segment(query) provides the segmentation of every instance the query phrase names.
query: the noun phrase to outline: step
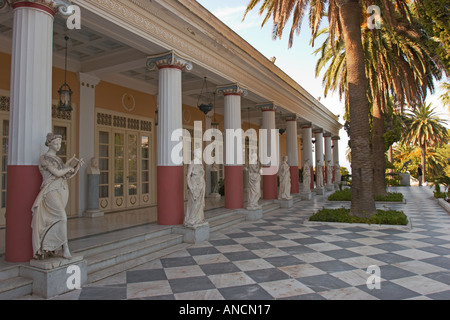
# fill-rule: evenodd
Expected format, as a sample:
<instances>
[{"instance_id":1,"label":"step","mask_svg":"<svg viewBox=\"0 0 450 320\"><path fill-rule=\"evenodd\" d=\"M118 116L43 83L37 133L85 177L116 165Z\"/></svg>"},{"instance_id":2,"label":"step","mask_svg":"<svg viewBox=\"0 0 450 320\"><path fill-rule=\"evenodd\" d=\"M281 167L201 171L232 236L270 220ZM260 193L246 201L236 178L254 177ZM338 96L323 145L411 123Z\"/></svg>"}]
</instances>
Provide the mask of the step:
<instances>
[{"instance_id":1,"label":"step","mask_svg":"<svg viewBox=\"0 0 450 320\"><path fill-rule=\"evenodd\" d=\"M10 300L19 298L23 296L28 295L32 293L32 283L33 283L31 279L25 278L20 276L19 266L11 266L0 269L0 300Z\"/></svg>"},{"instance_id":2,"label":"step","mask_svg":"<svg viewBox=\"0 0 450 320\"><path fill-rule=\"evenodd\" d=\"M224 215L220 217L216 217L212 220L207 219L210 229L210 233L220 230L246 220L246 215L241 213L236 212L232 212L232 213Z\"/></svg>"},{"instance_id":3,"label":"step","mask_svg":"<svg viewBox=\"0 0 450 320\"><path fill-rule=\"evenodd\" d=\"M279 209L281 207L279 203L266 203L268 204L264 204L262 210L263 208L263 214Z\"/></svg>"},{"instance_id":4,"label":"step","mask_svg":"<svg viewBox=\"0 0 450 320\"><path fill-rule=\"evenodd\" d=\"M72 252L86 256L91 256L100 253L118 248L130 244L137 243L161 236L166 235L171 233L171 227L165 226L153 225L146 225L118 230L113 231L98 235L85 237L69 241L69 246Z\"/></svg>"},{"instance_id":5,"label":"step","mask_svg":"<svg viewBox=\"0 0 450 320\"><path fill-rule=\"evenodd\" d=\"M172 253L177 251L182 250L191 245L186 243L180 243L178 244L174 244L147 254L119 263L104 268L94 272L88 273L88 277L87 282L92 283L114 275L120 273L148 262L168 255Z\"/></svg>"},{"instance_id":6,"label":"step","mask_svg":"<svg viewBox=\"0 0 450 320\"><path fill-rule=\"evenodd\" d=\"M153 238L137 243L125 244L122 246L107 251L85 256L85 258L88 262L88 274L118 264L162 249L183 242L183 236L178 234L168 234L159 237Z\"/></svg>"}]
</instances>

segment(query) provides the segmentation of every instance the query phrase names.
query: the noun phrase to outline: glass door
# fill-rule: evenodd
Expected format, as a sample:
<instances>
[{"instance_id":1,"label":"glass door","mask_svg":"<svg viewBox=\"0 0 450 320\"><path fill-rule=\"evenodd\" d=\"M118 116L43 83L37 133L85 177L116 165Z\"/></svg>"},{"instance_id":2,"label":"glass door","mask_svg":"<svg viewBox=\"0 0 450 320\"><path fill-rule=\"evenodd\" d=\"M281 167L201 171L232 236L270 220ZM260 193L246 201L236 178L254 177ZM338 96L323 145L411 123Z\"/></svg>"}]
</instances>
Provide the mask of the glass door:
<instances>
[{"instance_id":1,"label":"glass door","mask_svg":"<svg viewBox=\"0 0 450 320\"><path fill-rule=\"evenodd\" d=\"M127 206L131 207L139 205L139 201L138 168L138 134L134 132L128 132L127 135L127 158L126 165L127 163L126 172L126 178L125 182L126 186L126 190Z\"/></svg>"},{"instance_id":2,"label":"glass door","mask_svg":"<svg viewBox=\"0 0 450 320\"><path fill-rule=\"evenodd\" d=\"M113 132L113 150L114 154L113 165L113 193L112 208L124 208L126 204L125 193L124 191L126 187L125 184L125 146L125 132Z\"/></svg>"}]
</instances>

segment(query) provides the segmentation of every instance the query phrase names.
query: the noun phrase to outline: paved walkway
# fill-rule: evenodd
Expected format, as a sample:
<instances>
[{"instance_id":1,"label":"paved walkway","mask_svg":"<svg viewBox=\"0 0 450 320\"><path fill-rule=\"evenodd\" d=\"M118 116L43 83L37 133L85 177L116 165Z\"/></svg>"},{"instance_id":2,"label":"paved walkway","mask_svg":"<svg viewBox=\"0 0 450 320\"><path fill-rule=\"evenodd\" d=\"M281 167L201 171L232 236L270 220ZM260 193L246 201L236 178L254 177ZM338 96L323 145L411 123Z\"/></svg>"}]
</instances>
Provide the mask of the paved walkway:
<instances>
[{"instance_id":1,"label":"paved walkway","mask_svg":"<svg viewBox=\"0 0 450 320\"><path fill-rule=\"evenodd\" d=\"M388 206L403 210L412 220L412 230L401 230L390 228L377 229L352 225L338 226L333 225L307 226L303 224L313 212L325 205L325 197L317 196L312 200L297 202L293 208L277 210L267 214L260 221L246 222L212 235L209 241L198 244L98 282L87 285L81 289L58 297L58 299L83 300L109 299L224 300L313 299L450 299L450 217L432 197L432 190L428 187L400 187L393 190L405 194L408 203ZM368 289L367 280L372 275L366 272L369 266L378 266L380 271L380 288Z\"/></svg>"}]
</instances>

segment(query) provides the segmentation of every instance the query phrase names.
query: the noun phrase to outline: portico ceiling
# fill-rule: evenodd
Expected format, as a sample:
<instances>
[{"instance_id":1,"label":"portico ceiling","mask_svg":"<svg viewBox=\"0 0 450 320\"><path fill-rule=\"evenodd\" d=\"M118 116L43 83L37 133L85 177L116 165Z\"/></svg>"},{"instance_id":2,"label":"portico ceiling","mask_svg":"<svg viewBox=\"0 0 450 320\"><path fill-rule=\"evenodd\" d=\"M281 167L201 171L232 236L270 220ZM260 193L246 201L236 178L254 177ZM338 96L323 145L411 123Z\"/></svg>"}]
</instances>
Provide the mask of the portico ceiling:
<instances>
[{"instance_id":1,"label":"portico ceiling","mask_svg":"<svg viewBox=\"0 0 450 320\"><path fill-rule=\"evenodd\" d=\"M88 10L83 10L81 29L68 30L66 26L66 19L60 15L55 15L54 28L54 36L53 59L55 67L64 68L65 36L69 36L68 49L68 70L75 72L86 73L97 77L102 80L156 95L158 91L158 72L150 71L146 68L146 60L149 55L161 53L168 51L159 42L143 41L141 35L120 26ZM195 106L202 87L203 80L206 76L209 92L214 91L215 87L230 83L230 80L206 67L194 63L194 68L190 71L183 72L182 80L183 90L183 103ZM267 99L249 90L248 95L242 98L242 121L249 121L260 126L262 115L255 105L267 102ZM1 9L0 14L0 51L10 53L11 49L12 29L12 10ZM277 112L277 123L280 128L285 128L284 117L293 113L283 108L279 108ZM223 98L219 94L216 98L215 112L223 115ZM195 32L191 29L187 28L187 32Z\"/></svg>"}]
</instances>

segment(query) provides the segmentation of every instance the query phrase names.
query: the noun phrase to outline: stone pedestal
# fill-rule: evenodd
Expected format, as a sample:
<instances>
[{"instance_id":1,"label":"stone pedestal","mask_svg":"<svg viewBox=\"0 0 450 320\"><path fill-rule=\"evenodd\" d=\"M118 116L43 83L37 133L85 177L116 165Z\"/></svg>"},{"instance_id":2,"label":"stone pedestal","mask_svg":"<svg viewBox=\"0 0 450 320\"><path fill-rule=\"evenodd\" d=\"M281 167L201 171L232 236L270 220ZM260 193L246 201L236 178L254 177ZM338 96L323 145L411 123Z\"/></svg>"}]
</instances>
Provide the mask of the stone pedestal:
<instances>
[{"instance_id":1,"label":"stone pedestal","mask_svg":"<svg viewBox=\"0 0 450 320\"><path fill-rule=\"evenodd\" d=\"M184 242L189 243L197 243L208 240L209 239L210 231L209 224L210 223L206 222L205 223L192 227L186 227L182 225L173 227L173 233L180 234L184 235Z\"/></svg>"},{"instance_id":2,"label":"stone pedestal","mask_svg":"<svg viewBox=\"0 0 450 320\"><path fill-rule=\"evenodd\" d=\"M301 200L311 200L312 198L312 193L310 192L306 192L302 191L300 194Z\"/></svg>"},{"instance_id":3,"label":"stone pedestal","mask_svg":"<svg viewBox=\"0 0 450 320\"><path fill-rule=\"evenodd\" d=\"M257 206L259 207L248 207L244 210L242 210L242 214L243 212L246 216L246 220L254 221L257 220L261 219L263 216L262 206Z\"/></svg>"},{"instance_id":4,"label":"stone pedestal","mask_svg":"<svg viewBox=\"0 0 450 320\"><path fill-rule=\"evenodd\" d=\"M280 204L281 208L289 208L293 206L293 200L292 198L290 199L278 199L278 201Z\"/></svg>"},{"instance_id":5,"label":"stone pedestal","mask_svg":"<svg viewBox=\"0 0 450 320\"><path fill-rule=\"evenodd\" d=\"M87 210L82 214L86 217L99 217L104 215L104 213L103 212L99 210L99 181L100 175L98 174L88 174L88 180L87 178L88 185Z\"/></svg>"},{"instance_id":6,"label":"stone pedestal","mask_svg":"<svg viewBox=\"0 0 450 320\"><path fill-rule=\"evenodd\" d=\"M76 289L80 289L82 285L86 284L87 280L87 261L83 259L83 256L74 256L70 260L59 257L50 258L42 260L30 260L30 266L27 266L21 269L21 276L32 279L33 281L33 294L48 299L68 292Z\"/></svg>"},{"instance_id":7,"label":"stone pedestal","mask_svg":"<svg viewBox=\"0 0 450 320\"><path fill-rule=\"evenodd\" d=\"M404 186L410 186L410 173L406 172L407 173L399 173L400 177L401 181L400 179L400 184Z\"/></svg>"},{"instance_id":8,"label":"stone pedestal","mask_svg":"<svg viewBox=\"0 0 450 320\"><path fill-rule=\"evenodd\" d=\"M330 184L326 186L326 190L329 191L334 191L335 189L333 184Z\"/></svg>"},{"instance_id":9,"label":"stone pedestal","mask_svg":"<svg viewBox=\"0 0 450 320\"><path fill-rule=\"evenodd\" d=\"M324 195L325 193L325 188L323 187L318 187L320 188L315 188L314 191L317 195Z\"/></svg>"}]
</instances>

